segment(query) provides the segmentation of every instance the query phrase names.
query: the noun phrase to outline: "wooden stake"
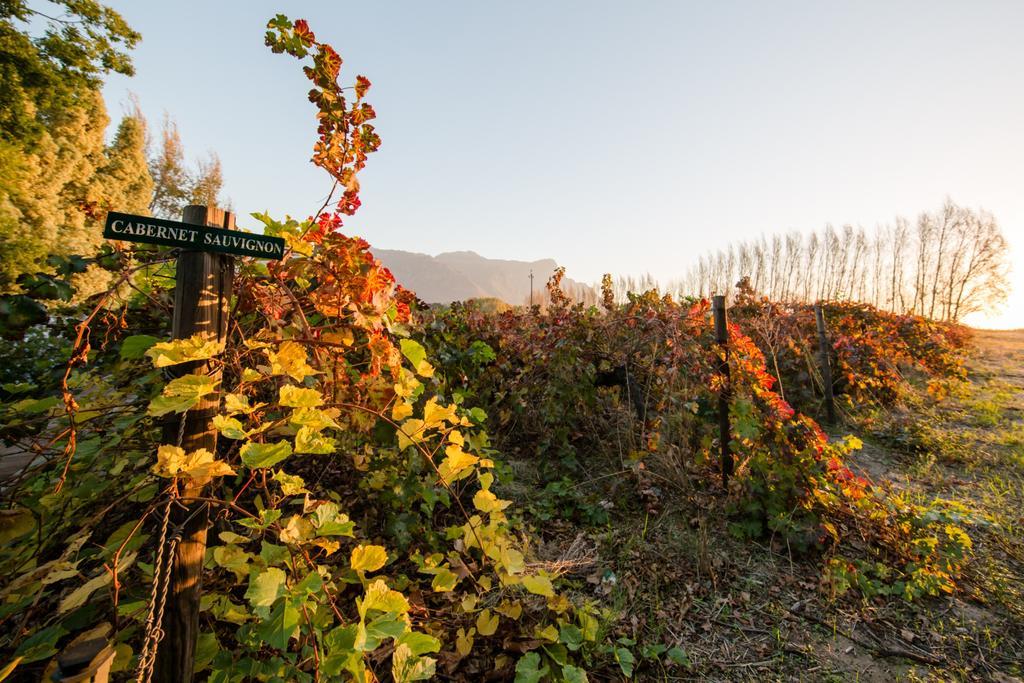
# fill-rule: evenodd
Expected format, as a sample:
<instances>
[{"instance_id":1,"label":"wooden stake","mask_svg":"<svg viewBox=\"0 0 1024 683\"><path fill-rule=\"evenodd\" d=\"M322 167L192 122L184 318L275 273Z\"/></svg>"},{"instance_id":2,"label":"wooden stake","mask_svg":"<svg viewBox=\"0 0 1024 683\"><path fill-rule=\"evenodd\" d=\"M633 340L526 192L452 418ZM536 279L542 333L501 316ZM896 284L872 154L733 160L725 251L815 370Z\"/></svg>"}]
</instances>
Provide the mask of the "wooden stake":
<instances>
[{"instance_id":1,"label":"wooden stake","mask_svg":"<svg viewBox=\"0 0 1024 683\"><path fill-rule=\"evenodd\" d=\"M829 345L822 307L820 303L814 305L819 345L819 363L823 381L823 389L827 420L830 425L836 425L836 420L833 393L833 382L830 364L830 356Z\"/></svg>"},{"instance_id":2,"label":"wooden stake","mask_svg":"<svg viewBox=\"0 0 1024 683\"><path fill-rule=\"evenodd\" d=\"M731 387L730 372L728 360L729 355L728 342L727 313L724 295L713 296L713 310L716 341L723 355L719 361L719 371L722 375L724 383L719 395L719 416L721 455L721 471L723 486L727 486L729 478L733 474L734 462L730 447L731 433L729 415L729 406L731 395Z\"/></svg>"},{"instance_id":3,"label":"wooden stake","mask_svg":"<svg viewBox=\"0 0 1024 683\"><path fill-rule=\"evenodd\" d=\"M206 506L188 502L201 494L209 480L186 480L179 490L182 506L175 506L171 520L177 526L185 525L175 553L162 629L165 635L158 645L153 680L159 683L186 683L192 680L198 629L201 580L209 514ZM224 341L227 335L234 261L232 256L187 250L179 255L177 263L172 332L175 340L199 334L206 339ZM202 448L216 454L217 430L212 427L212 419L219 409L220 391L209 395L187 413L181 446L187 453ZM184 208L183 221L187 223L234 229L234 214L216 208L195 205ZM176 374L207 374L219 381L220 375L219 365L206 361L176 366ZM177 444L181 423L180 415L172 415L165 425L162 444Z\"/></svg>"}]
</instances>

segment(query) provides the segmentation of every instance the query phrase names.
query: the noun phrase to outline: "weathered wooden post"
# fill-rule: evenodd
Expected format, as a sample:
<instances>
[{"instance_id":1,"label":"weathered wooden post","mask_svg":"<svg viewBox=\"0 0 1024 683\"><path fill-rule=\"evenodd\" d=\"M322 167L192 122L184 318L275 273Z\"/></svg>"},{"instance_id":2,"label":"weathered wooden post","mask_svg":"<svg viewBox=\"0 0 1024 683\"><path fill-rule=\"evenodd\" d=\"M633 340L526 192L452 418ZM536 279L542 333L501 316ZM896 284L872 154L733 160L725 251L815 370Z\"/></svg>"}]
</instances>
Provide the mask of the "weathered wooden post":
<instances>
[{"instance_id":1,"label":"weathered wooden post","mask_svg":"<svg viewBox=\"0 0 1024 683\"><path fill-rule=\"evenodd\" d=\"M234 215L221 209L193 205L185 208L182 222L113 212L108 213L103 235L107 239L154 244L178 248L172 332L174 339L188 338L198 334L205 340L225 341L228 333L234 264L231 254L279 260L285 256L284 238L235 231ZM179 504L172 508L171 520L180 536L174 550L169 582L157 566L158 595L167 590L166 602L154 624L157 632L164 635L157 640L153 679L163 683L179 683L192 681L197 638L202 566L204 557L209 513L206 505L197 501L210 479L189 479L178 485ZM219 391L206 396L182 416L172 415L164 425L162 444L177 444L187 452L203 449L216 453L217 433L211 421L219 410ZM220 366L216 359L173 366L172 377L187 374L206 374L220 381Z\"/></svg>"},{"instance_id":2,"label":"weathered wooden post","mask_svg":"<svg viewBox=\"0 0 1024 683\"><path fill-rule=\"evenodd\" d=\"M162 628L164 636L158 645L154 668L154 680L160 683L187 682L192 680L198 629L202 568L206 545L209 512L205 505L189 500L200 496L210 479L185 479L178 492L183 505L174 507L171 519L176 526L181 526L181 538L175 549ZM177 260L172 331L173 339L188 338L198 334L206 339L224 342L228 332L229 306L232 290L234 259L231 255L199 251L182 251ZM217 391L205 397L192 409L187 412L180 446L186 453L202 448L216 454L218 432L211 423L219 408L221 393ZM234 229L234 214L217 208L193 205L184 208L183 223L229 229ZM207 374L219 381L221 368L217 362L205 361L175 367L175 374ZM177 444L182 417L172 413L164 426L163 443Z\"/></svg>"},{"instance_id":3,"label":"weathered wooden post","mask_svg":"<svg viewBox=\"0 0 1024 683\"><path fill-rule=\"evenodd\" d=\"M819 363L822 376L827 422L831 425L835 425L836 421L833 393L833 382L830 364L830 358L829 345L822 307L820 303L814 305L814 311L816 320L819 348Z\"/></svg>"},{"instance_id":4,"label":"weathered wooden post","mask_svg":"<svg viewBox=\"0 0 1024 683\"><path fill-rule=\"evenodd\" d=\"M731 397L731 385L729 365L728 360L729 356L727 318L725 296L718 295L713 297L713 312L716 342L719 347L721 354L718 366L719 371L723 378L723 384L719 394L719 416L721 455L721 471L723 486L727 486L729 479L733 472L734 464L730 446L731 434L729 415L729 405Z\"/></svg>"}]
</instances>

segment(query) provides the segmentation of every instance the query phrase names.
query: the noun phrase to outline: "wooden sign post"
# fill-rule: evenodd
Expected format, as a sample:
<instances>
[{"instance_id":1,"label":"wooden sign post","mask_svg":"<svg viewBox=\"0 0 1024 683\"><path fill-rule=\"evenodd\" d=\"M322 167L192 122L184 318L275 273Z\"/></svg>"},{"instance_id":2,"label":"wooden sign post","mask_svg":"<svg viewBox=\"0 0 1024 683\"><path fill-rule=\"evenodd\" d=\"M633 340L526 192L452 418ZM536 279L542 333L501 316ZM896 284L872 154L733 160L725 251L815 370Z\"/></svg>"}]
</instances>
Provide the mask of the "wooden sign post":
<instances>
[{"instance_id":1,"label":"wooden sign post","mask_svg":"<svg viewBox=\"0 0 1024 683\"><path fill-rule=\"evenodd\" d=\"M112 239L181 247L176 269L172 334L174 339L188 338L198 334L207 340L224 342L228 335L234 264L231 254L280 259L284 256L284 239L235 231L234 215L221 209L195 205L184 208L183 223L111 212L106 221L104 236ZM156 625L165 635L158 643L152 679L162 683L181 683L192 681L198 630L202 571L209 515L206 505L197 502L210 480L188 479L179 485L179 505L174 505L171 520L182 536L176 546L168 585L157 588L168 591L162 623ZM183 416L171 415L164 426L162 444L179 444L187 453L202 448L216 454L218 432L211 424L219 409L220 393L215 392L203 398ZM174 366L174 375L205 374L220 380L220 365L214 362L203 361Z\"/></svg>"},{"instance_id":2,"label":"wooden sign post","mask_svg":"<svg viewBox=\"0 0 1024 683\"><path fill-rule=\"evenodd\" d=\"M729 479L733 473L734 463L730 445L731 433L729 414L729 404L731 396L731 387L729 362L727 315L725 296L719 295L713 297L713 311L716 341L721 351L722 356L719 362L719 371L723 378L723 385L719 395L719 416L721 455L721 473L723 486L727 486Z\"/></svg>"},{"instance_id":3,"label":"wooden sign post","mask_svg":"<svg viewBox=\"0 0 1024 683\"><path fill-rule=\"evenodd\" d=\"M830 364L830 358L829 345L822 307L818 302L814 307L819 345L819 361L822 379L827 421L831 425L836 425L833 391L833 382Z\"/></svg>"}]
</instances>

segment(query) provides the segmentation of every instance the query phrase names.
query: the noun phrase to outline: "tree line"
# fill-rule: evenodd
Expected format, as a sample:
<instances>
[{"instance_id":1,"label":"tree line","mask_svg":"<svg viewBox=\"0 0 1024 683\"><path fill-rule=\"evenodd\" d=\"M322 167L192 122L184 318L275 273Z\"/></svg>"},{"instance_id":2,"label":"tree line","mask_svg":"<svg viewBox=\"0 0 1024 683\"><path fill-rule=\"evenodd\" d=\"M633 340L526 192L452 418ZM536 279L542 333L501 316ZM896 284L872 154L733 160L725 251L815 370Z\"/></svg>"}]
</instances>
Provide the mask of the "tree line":
<instances>
[{"instance_id":1,"label":"tree line","mask_svg":"<svg viewBox=\"0 0 1024 683\"><path fill-rule=\"evenodd\" d=\"M777 302L801 302L849 300L863 302L897 313L911 313L945 321L959 321L966 315L1004 302L1008 293L1007 243L994 216L985 210L967 208L948 200L937 210L920 214L914 222L898 216L893 223L876 227L873 231L847 225L837 229L832 225L806 235L796 231L728 245L725 249L702 255L681 279L669 285L668 290L683 296L732 295L738 284Z\"/></svg>"},{"instance_id":2,"label":"tree line","mask_svg":"<svg viewBox=\"0 0 1024 683\"><path fill-rule=\"evenodd\" d=\"M119 122L108 143L110 119L101 92L103 78L110 73L134 75L129 52L141 38L115 11L91 1L63 0L47 3L45 14L26 0L0 1L0 294L18 291L18 278L47 270L49 256L94 255L102 243L102 220L108 209L177 219L186 204L218 204L223 182L221 163L215 154L189 165L176 123L167 115L155 142L137 100ZM98 269L76 275L79 292L101 289L105 277Z\"/></svg>"}]
</instances>

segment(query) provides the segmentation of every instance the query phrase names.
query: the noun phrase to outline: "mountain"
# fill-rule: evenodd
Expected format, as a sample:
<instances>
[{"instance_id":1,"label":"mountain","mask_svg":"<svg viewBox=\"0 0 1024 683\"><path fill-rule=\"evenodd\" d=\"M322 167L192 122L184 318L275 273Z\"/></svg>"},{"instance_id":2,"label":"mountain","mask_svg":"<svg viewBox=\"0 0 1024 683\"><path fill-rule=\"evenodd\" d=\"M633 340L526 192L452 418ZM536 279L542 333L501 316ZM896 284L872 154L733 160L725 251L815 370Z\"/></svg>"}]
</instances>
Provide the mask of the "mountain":
<instances>
[{"instance_id":1,"label":"mountain","mask_svg":"<svg viewBox=\"0 0 1024 683\"><path fill-rule=\"evenodd\" d=\"M534 289L536 301L540 302L545 292L545 283L559 265L552 259L544 259L532 262L486 258L472 251L445 252L435 256L398 250L377 249L372 252L394 275L400 284L415 291L420 298L429 303L448 303L459 300L493 297L513 305L528 303L530 295L530 271L534 276ZM564 277L563 288L568 292L590 290L588 286Z\"/></svg>"}]
</instances>

